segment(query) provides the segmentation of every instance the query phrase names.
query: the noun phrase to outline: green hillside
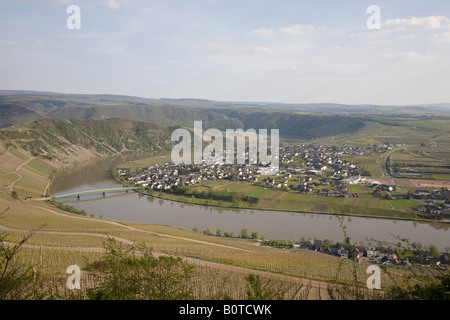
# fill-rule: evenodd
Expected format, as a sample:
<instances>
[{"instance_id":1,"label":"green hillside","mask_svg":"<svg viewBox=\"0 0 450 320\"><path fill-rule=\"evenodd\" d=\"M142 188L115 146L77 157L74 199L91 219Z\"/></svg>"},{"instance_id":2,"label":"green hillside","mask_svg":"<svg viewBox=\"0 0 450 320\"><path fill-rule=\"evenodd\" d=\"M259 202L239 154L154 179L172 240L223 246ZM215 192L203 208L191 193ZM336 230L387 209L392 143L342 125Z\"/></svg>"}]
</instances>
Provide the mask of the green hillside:
<instances>
[{"instance_id":1,"label":"green hillside","mask_svg":"<svg viewBox=\"0 0 450 320\"><path fill-rule=\"evenodd\" d=\"M47 159L57 159L61 154L65 154L78 147L94 150L99 154L112 154L127 151L153 151L168 150L170 145L170 135L174 128L166 127L149 123L131 121L122 119L84 120L74 119L70 120L56 119L42 119L36 121L28 122L21 125L0 130L0 141L7 141L7 146L15 146L31 152L32 156L38 156Z\"/></svg>"}]
</instances>

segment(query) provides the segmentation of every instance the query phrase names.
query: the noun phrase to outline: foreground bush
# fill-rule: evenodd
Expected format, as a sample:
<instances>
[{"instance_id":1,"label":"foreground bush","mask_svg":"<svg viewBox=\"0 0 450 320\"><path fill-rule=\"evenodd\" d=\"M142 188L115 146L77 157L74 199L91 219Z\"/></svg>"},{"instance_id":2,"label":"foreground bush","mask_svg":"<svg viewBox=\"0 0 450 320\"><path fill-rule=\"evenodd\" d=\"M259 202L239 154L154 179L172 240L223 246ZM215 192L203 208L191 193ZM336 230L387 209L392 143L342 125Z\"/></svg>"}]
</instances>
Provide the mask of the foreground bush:
<instances>
[{"instance_id":1,"label":"foreground bush","mask_svg":"<svg viewBox=\"0 0 450 320\"><path fill-rule=\"evenodd\" d=\"M88 299L103 300L173 300L188 299L192 298L191 275L192 277L193 267L179 258L165 256L157 257L153 256L152 251L144 245L125 245L110 238L105 245L106 252L100 268L94 269L97 273L97 279L95 287L87 290Z\"/></svg>"}]
</instances>

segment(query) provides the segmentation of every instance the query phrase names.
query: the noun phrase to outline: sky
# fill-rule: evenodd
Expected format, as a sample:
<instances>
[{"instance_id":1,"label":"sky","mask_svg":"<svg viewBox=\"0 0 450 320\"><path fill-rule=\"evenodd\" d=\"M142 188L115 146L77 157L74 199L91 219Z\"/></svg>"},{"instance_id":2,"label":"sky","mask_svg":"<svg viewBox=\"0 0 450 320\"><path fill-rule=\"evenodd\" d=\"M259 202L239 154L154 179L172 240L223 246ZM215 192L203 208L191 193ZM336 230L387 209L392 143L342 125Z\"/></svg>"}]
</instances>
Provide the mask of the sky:
<instances>
[{"instance_id":1,"label":"sky","mask_svg":"<svg viewBox=\"0 0 450 320\"><path fill-rule=\"evenodd\" d=\"M351 0L133 0L1 0L0 5L0 90L32 90L71 93L132 95L147 98L194 98L224 101L406 105L450 102L450 1L446 0ZM380 13L367 9L376 4ZM76 5L80 12L69 10L71 5Z\"/></svg>"}]
</instances>

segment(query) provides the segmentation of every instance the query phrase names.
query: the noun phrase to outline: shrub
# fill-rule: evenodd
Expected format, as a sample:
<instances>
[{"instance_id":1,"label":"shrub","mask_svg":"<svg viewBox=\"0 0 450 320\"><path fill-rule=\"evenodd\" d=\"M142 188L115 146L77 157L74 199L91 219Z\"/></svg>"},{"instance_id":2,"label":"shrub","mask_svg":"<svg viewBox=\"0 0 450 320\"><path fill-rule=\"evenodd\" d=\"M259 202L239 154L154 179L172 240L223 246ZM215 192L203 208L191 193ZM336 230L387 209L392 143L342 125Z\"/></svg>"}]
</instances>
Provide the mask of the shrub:
<instances>
[{"instance_id":1,"label":"shrub","mask_svg":"<svg viewBox=\"0 0 450 320\"><path fill-rule=\"evenodd\" d=\"M88 299L101 300L174 300L188 299L192 298L192 290L190 278L192 277L193 267L179 258L163 256L157 258L153 256L152 251L144 245L123 245L110 237L105 245L106 252L101 264L100 275L98 275L95 287L87 290Z\"/></svg>"}]
</instances>

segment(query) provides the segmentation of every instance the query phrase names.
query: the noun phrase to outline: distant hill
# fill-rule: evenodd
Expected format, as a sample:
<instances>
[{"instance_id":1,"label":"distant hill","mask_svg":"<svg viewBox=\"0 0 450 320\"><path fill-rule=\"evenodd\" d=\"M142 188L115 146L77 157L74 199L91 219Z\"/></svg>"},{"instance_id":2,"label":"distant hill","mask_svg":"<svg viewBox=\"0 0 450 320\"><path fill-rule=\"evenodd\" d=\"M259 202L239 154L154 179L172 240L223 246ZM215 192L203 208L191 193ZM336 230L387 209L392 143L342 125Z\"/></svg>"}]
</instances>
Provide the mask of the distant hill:
<instances>
[{"instance_id":1,"label":"distant hill","mask_svg":"<svg viewBox=\"0 0 450 320\"><path fill-rule=\"evenodd\" d=\"M0 127L5 127L30 121L45 118L74 119L92 119L121 118L136 121L155 123L165 126L178 125L193 126L193 120L203 120L205 127L214 127L220 129L239 127L243 124L235 119L228 119L223 115L212 110L206 112L192 107L197 100L191 100L187 103L176 100L166 99L157 100L134 97L110 95L89 95L61 94L44 92L20 91L15 94L11 91L0 91ZM218 106L215 102L204 100L202 106L211 108Z\"/></svg>"},{"instance_id":2,"label":"distant hill","mask_svg":"<svg viewBox=\"0 0 450 320\"><path fill-rule=\"evenodd\" d=\"M411 114L418 115L439 114L450 115L450 103L437 103L397 106L389 105L370 105L372 104L353 105L333 103L290 103L239 101L216 101L204 99L183 98L179 99L165 98L153 99L122 95L100 94L69 94L50 92L18 90L0 90L0 105L3 103L12 103L20 105L35 112L34 108L40 108L39 103L46 101L50 105L65 103L66 107L73 106L102 106L123 105L148 106L167 106L196 109L257 109L261 110L265 109L269 109L304 112L309 113L318 113L348 115L397 114L401 114L406 115Z\"/></svg>"},{"instance_id":3,"label":"distant hill","mask_svg":"<svg viewBox=\"0 0 450 320\"><path fill-rule=\"evenodd\" d=\"M312 113L318 113L338 115L360 116L381 115L415 116L440 115L450 115L450 109L449 104L411 105L405 106L391 106L369 105L347 105L343 104L321 103L298 104L268 103L266 104L261 104L262 108L278 110L288 110Z\"/></svg>"},{"instance_id":4,"label":"distant hill","mask_svg":"<svg viewBox=\"0 0 450 320\"><path fill-rule=\"evenodd\" d=\"M244 129L269 129L274 128L280 130L280 135L287 138L292 138L309 139L317 137L322 137L355 132L364 126L364 122L360 118L336 115L305 114L285 111L265 110L267 111L240 109L220 110L220 112L230 118L239 119L243 124Z\"/></svg>"},{"instance_id":5,"label":"distant hill","mask_svg":"<svg viewBox=\"0 0 450 320\"><path fill-rule=\"evenodd\" d=\"M278 128L282 136L292 138L307 139L355 132L363 126L365 117L379 115L414 116L450 116L450 104L442 104L402 106L351 105L327 103L315 104L294 104L263 102L224 102L201 99L151 99L121 95L99 94L65 94L48 92L0 90L0 127L7 127L13 125L46 118L67 119L105 119L114 118L158 124L163 127L174 126L192 127L195 120L203 120L203 129L216 128L221 130L242 128L267 129Z\"/></svg>"},{"instance_id":6,"label":"distant hill","mask_svg":"<svg viewBox=\"0 0 450 320\"><path fill-rule=\"evenodd\" d=\"M230 118L223 114L214 110L197 110L185 107L184 108L170 105L132 105L128 104L106 105L97 105L79 106L67 105L46 115L50 118L70 119L74 118L81 119L102 119L111 117L139 121L157 123L163 126L169 126L178 125L192 127L195 120L203 121L204 127L209 128L213 127L222 130L227 128L242 127L242 123L237 119Z\"/></svg>"},{"instance_id":7,"label":"distant hill","mask_svg":"<svg viewBox=\"0 0 450 320\"><path fill-rule=\"evenodd\" d=\"M343 115L324 115L316 112L301 113L295 110L282 109L288 106L274 108L255 104L220 102L201 99L151 99L114 95L94 95L62 94L47 92L20 91L15 93L10 91L0 91L0 126L5 127L29 121L48 118L65 119L102 119L117 118L150 123L156 123L163 127L174 126L192 127L195 121L203 121L203 129L216 128L221 130L242 128L267 129L279 129L282 136L294 137L304 139L342 133L352 133L360 128L365 124L360 119Z\"/></svg>"}]
</instances>

